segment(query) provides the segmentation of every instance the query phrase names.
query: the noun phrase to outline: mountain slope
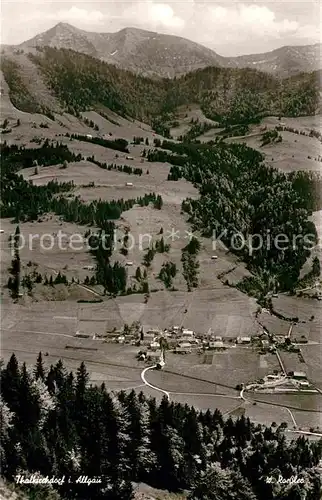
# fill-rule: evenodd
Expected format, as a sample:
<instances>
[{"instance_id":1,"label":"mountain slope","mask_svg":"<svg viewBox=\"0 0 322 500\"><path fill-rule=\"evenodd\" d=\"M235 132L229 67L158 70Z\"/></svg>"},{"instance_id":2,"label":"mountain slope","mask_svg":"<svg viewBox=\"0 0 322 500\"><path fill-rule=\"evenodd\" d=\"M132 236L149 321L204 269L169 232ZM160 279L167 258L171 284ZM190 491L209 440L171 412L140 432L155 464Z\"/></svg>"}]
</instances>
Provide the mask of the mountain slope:
<instances>
[{"instance_id":1,"label":"mountain slope","mask_svg":"<svg viewBox=\"0 0 322 500\"><path fill-rule=\"evenodd\" d=\"M126 28L114 33L100 33L88 32L74 27L66 23L60 23L49 30L34 37L17 46L1 46L5 52L17 50L23 50L28 52L36 47L51 47L71 49L77 52L81 52L122 68L140 73L146 76L169 77L179 76L197 69L209 66L240 68L251 67L281 77L287 77L302 72L314 71L322 68L321 59L321 44L293 47L284 47L267 53L234 57L222 57L212 50L201 45L180 37L152 32L134 28Z\"/></svg>"},{"instance_id":2,"label":"mountain slope","mask_svg":"<svg viewBox=\"0 0 322 500\"><path fill-rule=\"evenodd\" d=\"M298 46L285 46L271 52L259 54L240 56L232 59L233 67L251 67L255 69L273 74L278 76L285 77L302 72L314 71L322 68L321 55L321 44L314 44L316 45Z\"/></svg>"},{"instance_id":3,"label":"mountain slope","mask_svg":"<svg viewBox=\"0 0 322 500\"><path fill-rule=\"evenodd\" d=\"M134 28L126 28L114 33L93 33L78 29L66 23L60 23L51 29L19 45L19 49L28 50L29 48L49 46L59 48L65 48L91 55L111 64L149 76L173 77L200 68L208 66L222 66L224 59L213 51L191 41L178 37L151 32Z\"/></svg>"},{"instance_id":4,"label":"mountain slope","mask_svg":"<svg viewBox=\"0 0 322 500\"><path fill-rule=\"evenodd\" d=\"M270 75L249 69L236 69L212 67L197 70L174 80L168 79L157 80L142 77L131 72L119 69L90 56L69 50L50 48L37 49L36 54L13 54L3 57L2 69L9 88L12 102L18 109L29 111L23 101L39 102L40 97L46 95L44 88L48 89L47 95L51 97L45 102L41 101L41 105L45 104L54 111L54 107L50 102L59 102L61 107L74 115L82 111L105 106L120 114L126 115L151 123L158 117L174 113L179 105L198 103L207 117L225 124L244 123L251 122L262 116L278 114L290 116L308 115L316 113L319 107L319 81L316 73L302 74L280 81ZM17 84L20 80L24 83L23 92ZM42 91L39 97L37 86L37 80ZM28 66L28 80L23 74Z\"/></svg>"}]
</instances>

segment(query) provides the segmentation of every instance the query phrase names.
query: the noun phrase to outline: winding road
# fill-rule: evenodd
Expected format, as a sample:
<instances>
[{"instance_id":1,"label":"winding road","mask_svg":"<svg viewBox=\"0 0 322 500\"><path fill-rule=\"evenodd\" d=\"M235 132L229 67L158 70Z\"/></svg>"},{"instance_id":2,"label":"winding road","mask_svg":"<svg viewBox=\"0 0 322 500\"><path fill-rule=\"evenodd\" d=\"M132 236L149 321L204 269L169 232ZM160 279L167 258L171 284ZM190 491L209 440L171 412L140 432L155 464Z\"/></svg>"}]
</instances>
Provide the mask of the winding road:
<instances>
[{"instance_id":1,"label":"winding road","mask_svg":"<svg viewBox=\"0 0 322 500\"><path fill-rule=\"evenodd\" d=\"M253 404L257 402L272 406L277 406L282 408L286 410L290 416L294 427L293 431L290 428L289 432L296 432L299 434L310 434L322 437L322 434L317 433L313 433L306 431L302 431L298 429L298 425L290 408L278 403L273 403L261 400L251 399L247 399L244 395L244 388L241 389L239 396L235 396L216 394L194 393L187 393L167 391L149 383L145 376L148 371L156 368L156 364L145 368L141 373L141 378L144 384L149 387L157 391L163 393L167 398L170 402L170 395L177 395L198 396L224 397L241 401L242 403L235 408L223 414L223 416L227 416L233 411L240 407L245 403ZM296 409L300 410L300 408L291 408Z\"/></svg>"},{"instance_id":2,"label":"winding road","mask_svg":"<svg viewBox=\"0 0 322 500\"><path fill-rule=\"evenodd\" d=\"M159 392L164 393L167 398L169 402L170 400L170 396L169 392L166 391L151 384L146 380L145 375L148 370L151 370L156 368L156 365L154 365L144 369L141 373L141 378L145 385Z\"/></svg>"}]
</instances>

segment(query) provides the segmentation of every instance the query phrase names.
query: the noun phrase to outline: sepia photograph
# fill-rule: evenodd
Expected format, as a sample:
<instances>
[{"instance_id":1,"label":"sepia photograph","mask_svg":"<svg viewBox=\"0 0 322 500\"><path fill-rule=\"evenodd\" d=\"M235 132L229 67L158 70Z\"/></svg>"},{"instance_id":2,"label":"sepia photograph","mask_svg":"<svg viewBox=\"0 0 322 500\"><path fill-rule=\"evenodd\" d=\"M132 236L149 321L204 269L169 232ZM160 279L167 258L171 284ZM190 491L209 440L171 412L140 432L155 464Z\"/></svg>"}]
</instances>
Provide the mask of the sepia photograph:
<instances>
[{"instance_id":1,"label":"sepia photograph","mask_svg":"<svg viewBox=\"0 0 322 500\"><path fill-rule=\"evenodd\" d=\"M319 0L95 0L2 0L0 12L0 459L0 500L322 500L322 104L321 7Z\"/></svg>"}]
</instances>

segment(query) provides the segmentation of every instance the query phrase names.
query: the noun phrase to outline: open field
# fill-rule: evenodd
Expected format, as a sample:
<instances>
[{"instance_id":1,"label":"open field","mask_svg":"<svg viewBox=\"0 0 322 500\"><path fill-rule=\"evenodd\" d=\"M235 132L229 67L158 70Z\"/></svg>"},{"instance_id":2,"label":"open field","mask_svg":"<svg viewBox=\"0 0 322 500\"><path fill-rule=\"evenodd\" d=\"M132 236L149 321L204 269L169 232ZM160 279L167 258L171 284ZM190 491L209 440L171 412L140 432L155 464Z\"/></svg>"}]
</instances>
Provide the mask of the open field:
<instances>
[{"instance_id":1,"label":"open field","mask_svg":"<svg viewBox=\"0 0 322 500\"><path fill-rule=\"evenodd\" d=\"M218 408L222 413L230 412L240 405L240 401L236 399L230 399L225 397L217 396L194 396L174 394L173 396L171 393L171 400L182 404L186 404L194 407L200 410L205 411L209 409L213 411Z\"/></svg>"},{"instance_id":2,"label":"open field","mask_svg":"<svg viewBox=\"0 0 322 500\"><path fill-rule=\"evenodd\" d=\"M265 155L267 164L280 169L287 173L296 170L310 170L318 172L321 170L321 163L317 159L321 153L321 144L318 139L286 131L280 132L282 139L282 143L271 144L261 147L261 140L263 133L262 129L265 125L268 131L282 124L287 127L291 127L309 133L310 129L321 131L321 114L316 116L292 118L283 117L279 122L278 117L268 117L263 119L260 124L251 125L249 133L247 136L226 138L226 143L239 142L244 143L250 147L258 150ZM206 142L211 140L215 140L218 134L222 129L213 128L197 138L203 142Z\"/></svg>"},{"instance_id":3,"label":"open field","mask_svg":"<svg viewBox=\"0 0 322 500\"><path fill-rule=\"evenodd\" d=\"M284 366L286 371L286 373L288 373L292 371L302 371L307 372L307 367L305 363L301 363L299 359L299 357L297 353L287 352L280 350L279 353Z\"/></svg>"},{"instance_id":4,"label":"open field","mask_svg":"<svg viewBox=\"0 0 322 500\"><path fill-rule=\"evenodd\" d=\"M294 427L294 423L290 416L289 410L291 412L299 429L308 430L312 427L317 428L322 426L322 395L312 394L298 394L294 395L288 394L281 394L277 395L269 394L259 394L254 399L268 402L264 404L258 401L255 406L248 407L250 410L250 418L254 418L256 421L256 413L259 408L266 410L267 418L272 418L274 415L283 414L285 417L276 419L276 422L284 421L288 423L290 428ZM270 403L274 405L281 405L279 406L272 406ZM289 411L285 408L288 407Z\"/></svg>"},{"instance_id":5,"label":"open field","mask_svg":"<svg viewBox=\"0 0 322 500\"><path fill-rule=\"evenodd\" d=\"M172 355L176 357L170 360L168 359L173 357L168 352L166 366L162 371L154 370L149 370L145 378L152 384L174 394L183 393L180 395L187 395L191 394L191 398L194 394L207 395L228 395L234 397L238 396L238 394L233 386L231 386L228 380L221 384L217 384L214 380L216 380L216 370L214 366L206 373L202 368L201 359L198 360L196 355L185 356L192 366L191 375L182 374L182 365L179 359L176 369L173 365L174 361L179 355ZM192 359L196 358L195 363Z\"/></svg>"},{"instance_id":6,"label":"open field","mask_svg":"<svg viewBox=\"0 0 322 500\"><path fill-rule=\"evenodd\" d=\"M253 397L259 400L268 402L288 405L288 406L304 410L308 410L317 411L322 409L322 395L318 394L258 394Z\"/></svg>"},{"instance_id":7,"label":"open field","mask_svg":"<svg viewBox=\"0 0 322 500\"><path fill-rule=\"evenodd\" d=\"M205 383L207 381L212 384L217 383L219 387L212 389L221 392L225 389L235 389L237 384L246 383L262 377L266 374L274 370L279 368L277 360L274 355L261 356L251 348L242 347L229 348L223 352L213 352L213 360L211 365L203 363L204 355L190 355L184 356L172 354L167 354L167 362L165 370L161 375L157 375L149 373L149 377L167 377L166 373L168 372L172 375L176 374L177 377L184 379L180 383L187 384L186 392L198 392L198 388L194 389L195 379L202 379ZM188 390L188 384L190 384L190 390ZM161 383L155 385L163 386ZM167 389L171 391L171 388Z\"/></svg>"},{"instance_id":8,"label":"open field","mask_svg":"<svg viewBox=\"0 0 322 500\"><path fill-rule=\"evenodd\" d=\"M246 144L250 147L258 150L264 154L267 164L280 169L287 173L296 170L310 170L318 172L321 170L321 162L314 160L320 155L321 149L321 143L315 138L296 134L286 131L278 132L282 137L282 142L269 144L261 147L261 143L262 133L242 139L234 138L227 139L226 142L242 142Z\"/></svg>"},{"instance_id":9,"label":"open field","mask_svg":"<svg viewBox=\"0 0 322 500\"><path fill-rule=\"evenodd\" d=\"M3 328L10 328L20 322L27 330L28 322L33 321L30 330L41 331L51 330L47 327L52 325L52 331L56 331L56 325L64 333L73 335L77 329L77 321L93 320L93 327L92 334L98 333L95 322L106 321L104 328L110 331L114 328L121 328L125 323L130 324L134 321L139 321L146 327L155 327L164 328L180 323L184 326L194 328L197 332L204 333L211 328L217 333L226 329L226 335L234 336L252 333L251 328L255 331L256 326L252 318L252 303L240 293L228 288L226 295L215 290L211 292L198 290L187 294L183 292L169 292L165 291L152 293L149 301L145 305L143 296L138 294L108 299L99 304L80 304L68 301L57 301L47 302L45 308L43 302L31 302L27 305L9 303L9 299L4 301L2 307ZM67 320L57 324L57 319L67 317ZM191 299L191 304L186 304L187 297ZM190 308L187 313L184 312L186 305ZM70 324L70 317L74 318L74 324ZM240 306L240 314L236 311ZM35 352L40 350L37 345ZM5 326L8 321L10 326Z\"/></svg>"},{"instance_id":10,"label":"open field","mask_svg":"<svg viewBox=\"0 0 322 500\"><path fill-rule=\"evenodd\" d=\"M286 335L288 332L290 326L289 322L281 319L271 314L270 314L268 310L261 312L258 316L258 320L263 327L270 333L276 335Z\"/></svg>"},{"instance_id":11,"label":"open field","mask_svg":"<svg viewBox=\"0 0 322 500\"><path fill-rule=\"evenodd\" d=\"M37 264L36 271L48 277L57 275L59 271L67 276L69 280L79 278L82 282L87 275L91 276L93 273L83 268L87 266L94 266L95 263L92 256L88 251L87 247L83 248L76 242L75 246L69 244L71 236L77 234L84 236L87 227L60 221L57 216L51 215L43 217L42 223L30 222L20 224L21 238L21 245L20 256L23 268L22 274L30 272L35 266L26 266L31 262ZM8 277L8 271L12 258L12 251L8 239L10 235L14 233L16 225L11 223L9 219L1 219L1 227L5 232L0 235L1 253L1 283L6 284ZM57 234L60 230L63 234L60 246Z\"/></svg>"},{"instance_id":12,"label":"open field","mask_svg":"<svg viewBox=\"0 0 322 500\"><path fill-rule=\"evenodd\" d=\"M250 404L244 404L245 412L245 417L249 417L253 422L259 423L263 425L270 426L274 422L279 423L286 422L288 426L291 430L294 426L293 421L287 409L282 407L271 406L265 405L267 404L256 403L256 405ZM309 414L309 418L311 418L311 414Z\"/></svg>"},{"instance_id":13,"label":"open field","mask_svg":"<svg viewBox=\"0 0 322 500\"><path fill-rule=\"evenodd\" d=\"M309 327L312 333L320 331L322 316L322 311L318 300L311 299L302 297L302 298L280 294L278 298L273 298L272 300L274 309L277 313L281 314L286 318L292 318L297 317L300 323L305 324L308 329ZM314 315L314 321L310 322L310 318ZM317 340L312 337L311 340Z\"/></svg>"}]
</instances>

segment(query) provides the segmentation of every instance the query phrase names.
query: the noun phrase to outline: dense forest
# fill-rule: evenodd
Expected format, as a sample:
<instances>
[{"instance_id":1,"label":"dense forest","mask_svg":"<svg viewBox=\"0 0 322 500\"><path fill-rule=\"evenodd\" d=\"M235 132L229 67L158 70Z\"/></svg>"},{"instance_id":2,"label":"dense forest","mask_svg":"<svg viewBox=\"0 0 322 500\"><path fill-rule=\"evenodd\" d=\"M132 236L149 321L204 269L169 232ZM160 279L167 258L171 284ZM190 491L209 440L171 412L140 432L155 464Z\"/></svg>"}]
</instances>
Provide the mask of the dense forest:
<instances>
[{"instance_id":1,"label":"dense forest","mask_svg":"<svg viewBox=\"0 0 322 500\"><path fill-rule=\"evenodd\" d=\"M115 67L92 57L66 49L46 48L37 48L37 54L29 54L30 59L36 65L35 71L42 75L46 84L57 98L61 106L68 112L78 115L82 111L103 106L112 110L119 114L133 117L154 124L159 123L158 130L164 136L167 129L159 118L174 112L178 106L195 102L199 104L207 117L217 121L225 126L232 124L244 124L256 122L262 117L270 114L294 116L314 114L318 106L319 96L319 82L318 73L302 74L280 81L269 75L252 69L234 69L211 67L195 71L174 80L145 78ZM15 106L24 111L30 111L30 103L38 99L28 91L19 74L19 68L14 62L4 56L3 72L10 89L10 97Z\"/></svg>"},{"instance_id":2,"label":"dense forest","mask_svg":"<svg viewBox=\"0 0 322 500\"><path fill-rule=\"evenodd\" d=\"M199 190L200 197L196 200L188 199L182 203L182 208L189 216L189 220L196 230L201 230L206 237L217 237L232 251L242 258L253 273L266 276L273 287L271 291L280 290L292 290L297 282L301 268L310 254L310 249L317 243L317 233L314 225L308 218L318 206L319 198L318 189L322 182L314 174L300 171L289 174L285 174L276 169L267 167L264 163L264 157L258 152L244 145L219 143L215 144L176 143L164 140L160 145L161 149L155 149L151 154L154 160L171 162L174 166L170 170L168 180L176 180L183 177L194 184ZM289 244L282 247L274 243L279 235L283 235ZM254 279L254 295L259 291ZM253 292L249 286L247 292ZM267 274L262 274L263 269Z\"/></svg>"},{"instance_id":3,"label":"dense forest","mask_svg":"<svg viewBox=\"0 0 322 500\"><path fill-rule=\"evenodd\" d=\"M224 419L218 410L200 412L188 406L169 401L165 398L159 403L133 391L129 392L109 393L103 383L100 387L90 385L85 365L81 364L76 374L68 373L61 361L46 370L40 352L34 369L19 364L14 354L1 370L1 452L2 473L11 482L17 474L36 473L41 476L65 476L65 484L53 486L63 499L95 499L130 500L133 496L132 482L143 482L175 492L187 490L189 500L317 500L321 493L321 478L316 467L322 456L322 442L310 442L302 437L292 441L285 439L285 424L266 427L252 423L248 418ZM51 488L37 485L37 499L53 499ZM99 478L99 483L88 485L76 481L80 475ZM280 475L287 479L295 475L302 480L297 484L279 483L277 479ZM276 480L267 481L270 476Z\"/></svg>"},{"instance_id":4,"label":"dense forest","mask_svg":"<svg viewBox=\"0 0 322 500\"><path fill-rule=\"evenodd\" d=\"M13 103L17 109L31 113L40 113L45 115L54 120L53 110L50 109L40 103L37 95L33 95L25 82L19 65L14 61L4 57L1 57L1 69L5 77L6 83L8 84L10 91L10 95L13 99Z\"/></svg>"}]
</instances>

